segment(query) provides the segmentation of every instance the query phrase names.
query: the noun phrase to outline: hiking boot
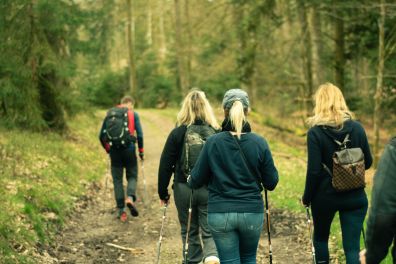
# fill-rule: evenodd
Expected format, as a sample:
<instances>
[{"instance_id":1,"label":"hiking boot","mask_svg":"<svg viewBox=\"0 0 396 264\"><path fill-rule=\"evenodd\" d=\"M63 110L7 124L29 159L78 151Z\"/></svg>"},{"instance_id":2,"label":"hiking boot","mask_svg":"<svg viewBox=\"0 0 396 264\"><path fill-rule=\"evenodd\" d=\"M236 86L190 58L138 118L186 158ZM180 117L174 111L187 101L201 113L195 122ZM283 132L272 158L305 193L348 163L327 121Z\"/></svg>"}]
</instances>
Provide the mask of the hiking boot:
<instances>
[{"instance_id":1,"label":"hiking boot","mask_svg":"<svg viewBox=\"0 0 396 264\"><path fill-rule=\"evenodd\" d=\"M137 217L138 215L139 214L137 209L133 202L131 197L128 197L125 201L126 204L129 209L132 216Z\"/></svg>"},{"instance_id":2,"label":"hiking boot","mask_svg":"<svg viewBox=\"0 0 396 264\"><path fill-rule=\"evenodd\" d=\"M218 257L214 256L209 256L205 258L204 264L220 264L220 261Z\"/></svg>"}]
</instances>

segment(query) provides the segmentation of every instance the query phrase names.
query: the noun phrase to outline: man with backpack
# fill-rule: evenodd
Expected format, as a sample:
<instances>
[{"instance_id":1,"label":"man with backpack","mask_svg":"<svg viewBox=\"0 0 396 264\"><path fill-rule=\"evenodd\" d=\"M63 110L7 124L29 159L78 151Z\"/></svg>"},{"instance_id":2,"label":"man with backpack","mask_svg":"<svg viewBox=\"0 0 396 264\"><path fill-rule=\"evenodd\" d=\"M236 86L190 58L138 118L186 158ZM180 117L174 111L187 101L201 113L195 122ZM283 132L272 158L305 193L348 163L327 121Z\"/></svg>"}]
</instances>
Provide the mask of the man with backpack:
<instances>
[{"instance_id":1,"label":"man with backpack","mask_svg":"<svg viewBox=\"0 0 396 264\"><path fill-rule=\"evenodd\" d=\"M138 113L133 111L134 100L131 96L126 96L121 99L121 104L108 110L107 114L103 122L99 137L101 143L103 147L110 156L111 164L111 172L113 180L116 204L118 209L118 218L124 223L127 219L127 215L125 211L125 205L128 207L132 216L137 217L138 211L135 205L136 197L137 173L137 160L135 146L136 140L138 144L139 159L144 160L143 135ZM127 182L126 197L123 186L123 171L125 168Z\"/></svg>"}]
</instances>

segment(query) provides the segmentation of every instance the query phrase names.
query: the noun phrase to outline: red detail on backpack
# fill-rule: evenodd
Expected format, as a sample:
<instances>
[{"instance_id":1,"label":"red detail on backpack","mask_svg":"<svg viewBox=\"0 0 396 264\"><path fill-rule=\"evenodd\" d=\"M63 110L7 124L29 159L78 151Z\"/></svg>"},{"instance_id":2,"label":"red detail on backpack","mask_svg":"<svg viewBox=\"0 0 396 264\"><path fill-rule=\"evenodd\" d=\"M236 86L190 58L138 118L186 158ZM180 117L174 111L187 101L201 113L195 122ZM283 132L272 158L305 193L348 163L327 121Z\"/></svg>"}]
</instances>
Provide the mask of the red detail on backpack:
<instances>
[{"instance_id":1,"label":"red detail on backpack","mask_svg":"<svg viewBox=\"0 0 396 264\"><path fill-rule=\"evenodd\" d=\"M135 126L134 114L133 111L129 110L128 111L128 128L131 135L134 136Z\"/></svg>"}]
</instances>

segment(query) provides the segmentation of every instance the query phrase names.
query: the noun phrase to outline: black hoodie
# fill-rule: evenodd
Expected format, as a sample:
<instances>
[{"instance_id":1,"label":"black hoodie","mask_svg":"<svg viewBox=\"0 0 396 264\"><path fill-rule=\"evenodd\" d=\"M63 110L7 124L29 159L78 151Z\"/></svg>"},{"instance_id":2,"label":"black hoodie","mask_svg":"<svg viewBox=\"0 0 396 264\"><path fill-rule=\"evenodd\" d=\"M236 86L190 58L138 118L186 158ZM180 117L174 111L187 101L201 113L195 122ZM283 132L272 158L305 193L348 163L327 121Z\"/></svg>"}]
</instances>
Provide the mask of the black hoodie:
<instances>
[{"instance_id":1,"label":"black hoodie","mask_svg":"<svg viewBox=\"0 0 396 264\"><path fill-rule=\"evenodd\" d=\"M333 196L337 199L341 199L345 202L359 200L359 197L366 200L366 195L363 188L337 194L331 183L331 177L324 169L322 163L324 163L332 172L333 163L332 159L333 153L339 149L333 139L343 142L348 133L350 140L347 145L348 148L360 147L364 153L366 170L372 165L372 158L367 138L364 129L360 123L356 121L349 120L345 121L342 129L337 129L327 126L315 126L310 129L307 134L308 162L305 189L303 197L303 203L309 205L314 198L319 194Z\"/></svg>"}]
</instances>

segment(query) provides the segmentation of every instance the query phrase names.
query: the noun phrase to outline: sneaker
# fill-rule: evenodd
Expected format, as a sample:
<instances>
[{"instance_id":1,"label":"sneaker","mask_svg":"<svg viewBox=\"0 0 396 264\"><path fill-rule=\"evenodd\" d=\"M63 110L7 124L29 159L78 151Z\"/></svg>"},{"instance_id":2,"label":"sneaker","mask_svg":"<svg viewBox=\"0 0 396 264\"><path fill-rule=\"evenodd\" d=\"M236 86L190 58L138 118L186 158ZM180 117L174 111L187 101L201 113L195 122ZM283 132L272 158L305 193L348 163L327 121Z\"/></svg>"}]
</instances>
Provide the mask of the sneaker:
<instances>
[{"instance_id":1,"label":"sneaker","mask_svg":"<svg viewBox=\"0 0 396 264\"><path fill-rule=\"evenodd\" d=\"M139 214L137 209L133 202L131 197L128 197L125 202L130 211L131 215L135 217L137 217Z\"/></svg>"},{"instance_id":2,"label":"sneaker","mask_svg":"<svg viewBox=\"0 0 396 264\"><path fill-rule=\"evenodd\" d=\"M220 261L218 257L214 256L209 256L205 258L204 264L220 264Z\"/></svg>"},{"instance_id":3,"label":"sneaker","mask_svg":"<svg viewBox=\"0 0 396 264\"><path fill-rule=\"evenodd\" d=\"M127 220L127 215L124 209L119 209L118 213L117 218L121 220L121 222L126 222Z\"/></svg>"},{"instance_id":4,"label":"sneaker","mask_svg":"<svg viewBox=\"0 0 396 264\"><path fill-rule=\"evenodd\" d=\"M127 220L127 215L125 211L123 211L120 216L121 223L122 222L126 222Z\"/></svg>"}]
</instances>

